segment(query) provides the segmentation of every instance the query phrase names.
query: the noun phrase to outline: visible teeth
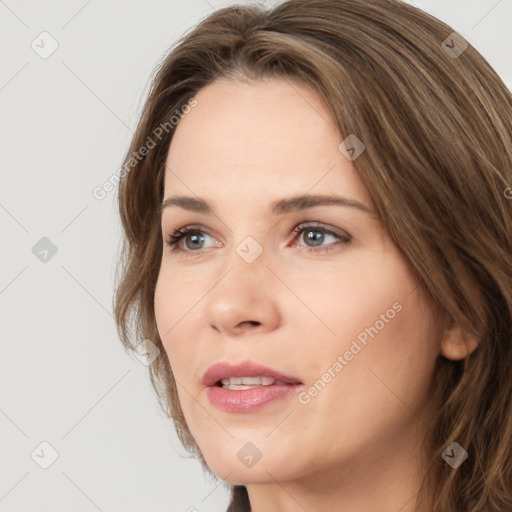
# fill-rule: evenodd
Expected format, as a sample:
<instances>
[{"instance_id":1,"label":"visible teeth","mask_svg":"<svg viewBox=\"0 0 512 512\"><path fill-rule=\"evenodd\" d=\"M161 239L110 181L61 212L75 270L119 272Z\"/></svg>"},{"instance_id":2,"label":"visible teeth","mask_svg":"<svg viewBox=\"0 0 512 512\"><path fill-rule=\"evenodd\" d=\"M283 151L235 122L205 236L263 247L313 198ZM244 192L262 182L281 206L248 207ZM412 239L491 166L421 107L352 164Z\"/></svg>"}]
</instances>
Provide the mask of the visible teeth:
<instances>
[{"instance_id":1,"label":"visible teeth","mask_svg":"<svg viewBox=\"0 0 512 512\"><path fill-rule=\"evenodd\" d=\"M274 384L276 382L274 378L268 377L263 377L258 376L254 377L234 377L222 379L220 381L223 387L230 389L249 389L256 386L266 386Z\"/></svg>"},{"instance_id":2,"label":"visible teeth","mask_svg":"<svg viewBox=\"0 0 512 512\"><path fill-rule=\"evenodd\" d=\"M242 384L242 378L235 377L231 377L233 378L221 379L221 383L224 385L234 384L238 385Z\"/></svg>"},{"instance_id":3,"label":"visible teeth","mask_svg":"<svg viewBox=\"0 0 512 512\"><path fill-rule=\"evenodd\" d=\"M224 389L233 390L245 390L252 389L258 386L250 385L227 385L223 386Z\"/></svg>"}]
</instances>

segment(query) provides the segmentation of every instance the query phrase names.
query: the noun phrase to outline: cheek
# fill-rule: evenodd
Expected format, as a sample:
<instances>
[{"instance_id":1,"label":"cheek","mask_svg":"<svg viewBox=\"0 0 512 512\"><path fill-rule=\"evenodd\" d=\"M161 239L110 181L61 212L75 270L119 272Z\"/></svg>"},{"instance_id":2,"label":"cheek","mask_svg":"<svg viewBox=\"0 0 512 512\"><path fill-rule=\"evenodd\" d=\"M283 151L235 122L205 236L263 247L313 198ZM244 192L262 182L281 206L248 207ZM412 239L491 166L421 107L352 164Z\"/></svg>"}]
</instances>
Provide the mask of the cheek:
<instances>
[{"instance_id":1,"label":"cheek","mask_svg":"<svg viewBox=\"0 0 512 512\"><path fill-rule=\"evenodd\" d=\"M173 276L171 277L164 271L159 277L156 286L154 300L155 319L158 331L175 377L177 381L182 381L187 375L186 369L190 368L195 354L194 346L198 344L198 336L191 332L191 314L187 313L193 305L190 294L183 294L184 287L182 283Z\"/></svg>"},{"instance_id":2,"label":"cheek","mask_svg":"<svg viewBox=\"0 0 512 512\"><path fill-rule=\"evenodd\" d=\"M318 435L318 451L327 460L345 455L354 456L371 443L399 443L411 424L420 424L417 418L429 423L431 400L431 388L437 351L431 338L430 318L416 288L416 281L407 273L396 273L400 286L383 282L383 276L374 275L373 289L366 293L338 294L342 303L338 309L338 315L330 318L338 337L334 343L324 336L324 343L304 350L302 357L313 371L309 372L308 385L313 394L297 415L296 434L300 437L302 425L307 422L310 430ZM329 368L335 376L328 375ZM304 403L309 398L303 396Z\"/></svg>"},{"instance_id":3,"label":"cheek","mask_svg":"<svg viewBox=\"0 0 512 512\"><path fill-rule=\"evenodd\" d=\"M376 328L380 332L390 331L389 325L393 323L396 328L404 317L415 313L416 307L409 306L405 314L401 310L405 302L414 295L419 283L404 261L394 251L383 253L359 250L346 254L342 264L337 263L306 267L286 271L283 279L294 293L285 305L284 314L298 322L308 330L310 336L316 332L315 353L321 359L321 353L329 353L343 351L349 348L352 340L359 337L363 342L372 338L367 329L374 334ZM310 344L305 348L312 349Z\"/></svg>"},{"instance_id":4,"label":"cheek","mask_svg":"<svg viewBox=\"0 0 512 512\"><path fill-rule=\"evenodd\" d=\"M311 315L310 325L317 325L317 336L315 340L303 346L301 358L308 361L310 382L316 381L341 358L342 369L338 363L331 371L340 376L331 380L334 384L327 384L325 396L315 399L319 405L324 401L338 401L340 391L344 396L349 395L356 411L358 403L376 407L384 394L391 400L398 400L392 395L421 399L422 389L426 389L431 378L438 349L432 339L432 317L426 303L420 296L419 282L404 260L391 251L378 259L375 254L359 254L359 262L350 266L350 271L335 274L337 279L328 278L324 275L309 276L298 293L308 297L308 306L322 322ZM411 387L418 390L418 397L411 396Z\"/></svg>"},{"instance_id":5,"label":"cheek","mask_svg":"<svg viewBox=\"0 0 512 512\"><path fill-rule=\"evenodd\" d=\"M347 425L354 439L372 437L379 431L384 437L400 430L400 426L411 420L413 411L421 412L428 402L438 350L432 338L432 318L426 303L421 297L416 279L403 268L396 268L396 272L386 279L380 274L372 275L374 287L365 286L365 293L350 294L352 301L342 298L343 305L337 318L336 330L342 334L336 347L324 351L330 354L322 363L321 373L336 361L339 355L343 358L343 368L335 379L318 396L317 406L322 409L331 410L336 418L330 425L335 429L339 421Z\"/></svg>"},{"instance_id":6,"label":"cheek","mask_svg":"<svg viewBox=\"0 0 512 512\"><path fill-rule=\"evenodd\" d=\"M375 266L364 266L364 273L358 274L347 289L347 294L339 293L337 331L341 333L338 346L338 353L356 352L358 344L361 349L356 358L347 353L348 358L358 362L375 381L381 375L396 386L394 390L398 393L408 391L404 388L408 382L426 377L437 355L436 348L431 339L432 320L430 310L420 294L419 282L404 260L395 255L384 258ZM371 373L372 368L376 374Z\"/></svg>"}]
</instances>

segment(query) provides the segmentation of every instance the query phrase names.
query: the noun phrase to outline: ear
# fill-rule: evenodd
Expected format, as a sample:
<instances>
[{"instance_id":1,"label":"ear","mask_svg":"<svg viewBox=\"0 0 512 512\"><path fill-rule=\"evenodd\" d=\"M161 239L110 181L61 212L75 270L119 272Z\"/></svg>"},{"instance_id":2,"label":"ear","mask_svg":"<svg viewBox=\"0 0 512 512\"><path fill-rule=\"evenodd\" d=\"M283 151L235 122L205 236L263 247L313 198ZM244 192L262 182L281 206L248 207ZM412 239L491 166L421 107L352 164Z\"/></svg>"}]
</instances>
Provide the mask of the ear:
<instances>
[{"instance_id":1,"label":"ear","mask_svg":"<svg viewBox=\"0 0 512 512\"><path fill-rule=\"evenodd\" d=\"M469 356L478 346L478 342L475 338L465 331L451 319L445 328L443 337L441 343L441 354L446 358L452 360L461 360Z\"/></svg>"}]
</instances>

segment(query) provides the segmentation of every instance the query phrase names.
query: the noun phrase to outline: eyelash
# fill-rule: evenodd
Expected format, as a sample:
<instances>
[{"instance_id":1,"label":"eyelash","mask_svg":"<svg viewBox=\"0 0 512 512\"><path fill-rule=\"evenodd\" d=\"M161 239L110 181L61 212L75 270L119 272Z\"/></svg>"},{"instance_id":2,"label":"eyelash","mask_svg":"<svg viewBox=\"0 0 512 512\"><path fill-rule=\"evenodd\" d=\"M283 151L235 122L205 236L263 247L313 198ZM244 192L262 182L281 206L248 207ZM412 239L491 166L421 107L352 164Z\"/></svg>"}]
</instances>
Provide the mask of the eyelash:
<instances>
[{"instance_id":1,"label":"eyelash","mask_svg":"<svg viewBox=\"0 0 512 512\"><path fill-rule=\"evenodd\" d=\"M201 251L200 249L194 251L181 249L179 246L179 242L188 235L202 233L209 234L199 227L187 226L175 230L169 234L166 241L166 245L169 247L171 252L184 254L186 256L193 256ZM337 233L331 230L325 228L320 225L314 225L310 224L306 225L304 223L295 227L292 232L295 240L302 235L302 233L309 231L317 231L334 236L340 239L340 244L344 246L348 245L352 239L348 234ZM308 253L315 252L313 253L327 252L331 250L333 245L338 245L336 242L328 245L317 248L308 248Z\"/></svg>"}]
</instances>

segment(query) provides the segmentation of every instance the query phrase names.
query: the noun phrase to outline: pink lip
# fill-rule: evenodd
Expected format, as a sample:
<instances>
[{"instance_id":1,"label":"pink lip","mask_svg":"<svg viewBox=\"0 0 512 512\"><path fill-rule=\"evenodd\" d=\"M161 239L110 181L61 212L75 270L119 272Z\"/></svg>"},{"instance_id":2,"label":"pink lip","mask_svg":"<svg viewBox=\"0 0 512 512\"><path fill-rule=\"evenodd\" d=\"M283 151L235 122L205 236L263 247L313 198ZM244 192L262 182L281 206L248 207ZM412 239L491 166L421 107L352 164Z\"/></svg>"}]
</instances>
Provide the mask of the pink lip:
<instances>
[{"instance_id":1,"label":"pink lip","mask_svg":"<svg viewBox=\"0 0 512 512\"><path fill-rule=\"evenodd\" d=\"M203 377L202 381L203 385L208 386L216 385L220 379L232 377L257 376L266 376L271 377L278 381L288 384L299 384L302 382L297 378L283 374L271 368L249 361L236 365L225 362L215 364L209 368Z\"/></svg>"},{"instance_id":2,"label":"pink lip","mask_svg":"<svg viewBox=\"0 0 512 512\"><path fill-rule=\"evenodd\" d=\"M212 366L204 375L202 381L203 385L207 387L207 395L211 404L227 412L253 412L263 407L269 402L287 397L296 392L303 384L299 379L253 362L248 361L238 365L234 365L227 363L219 363ZM267 386L261 386L245 390L229 390L217 385L220 379L232 377L242 377L244 376L265 376L273 378L280 383Z\"/></svg>"}]
</instances>

